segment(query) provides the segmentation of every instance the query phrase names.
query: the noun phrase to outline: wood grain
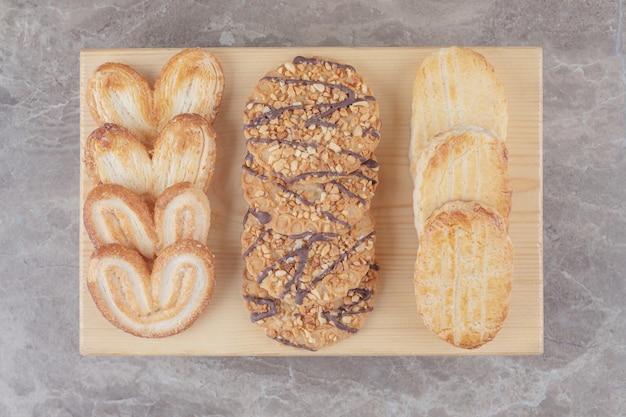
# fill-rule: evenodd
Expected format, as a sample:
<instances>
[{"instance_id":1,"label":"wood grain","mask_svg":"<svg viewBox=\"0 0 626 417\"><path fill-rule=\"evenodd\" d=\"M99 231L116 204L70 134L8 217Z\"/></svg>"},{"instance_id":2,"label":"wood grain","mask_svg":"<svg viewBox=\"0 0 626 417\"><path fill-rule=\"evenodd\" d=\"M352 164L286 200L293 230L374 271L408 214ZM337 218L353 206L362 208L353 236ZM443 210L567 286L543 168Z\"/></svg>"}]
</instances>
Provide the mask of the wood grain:
<instances>
[{"instance_id":1,"label":"wood grain","mask_svg":"<svg viewBox=\"0 0 626 417\"><path fill-rule=\"evenodd\" d=\"M516 355L543 353L542 142L542 49L533 47L511 47L475 48L493 64L505 90L509 104L509 172L514 190L510 232L516 254L510 312L502 330L494 340L478 349L469 351L451 346L439 340L423 326L417 314L412 278L417 246L411 199L412 189L408 164L409 126L411 107L411 92L415 74L423 59L438 48L215 48L209 50L221 61L226 77L226 91L215 125L218 136L218 161L209 196L214 213L208 246L216 254L217 277L216 289L208 308L189 330L169 338L153 340L131 336L113 327L100 314L86 289L84 270L93 248L82 225L80 235L80 352L84 355L152 355L263 356L458 355ZM239 237L246 208L240 186L241 164L246 151L242 131L242 111L247 97L257 80L267 72L297 55L318 55L354 65L373 90L380 104L382 122L381 143L376 152L380 165L380 183L371 208L377 222L376 257L381 267L375 309L360 332L348 339L314 353L280 345L265 336L261 329L251 323L241 295L243 261L240 255ZM82 50L80 57L80 126L81 158L84 141L96 126L84 102L85 85L96 67L106 61L120 62L132 66L152 83L163 64L180 49L110 49L106 50ZM92 186L81 165L81 225L84 198Z\"/></svg>"}]
</instances>

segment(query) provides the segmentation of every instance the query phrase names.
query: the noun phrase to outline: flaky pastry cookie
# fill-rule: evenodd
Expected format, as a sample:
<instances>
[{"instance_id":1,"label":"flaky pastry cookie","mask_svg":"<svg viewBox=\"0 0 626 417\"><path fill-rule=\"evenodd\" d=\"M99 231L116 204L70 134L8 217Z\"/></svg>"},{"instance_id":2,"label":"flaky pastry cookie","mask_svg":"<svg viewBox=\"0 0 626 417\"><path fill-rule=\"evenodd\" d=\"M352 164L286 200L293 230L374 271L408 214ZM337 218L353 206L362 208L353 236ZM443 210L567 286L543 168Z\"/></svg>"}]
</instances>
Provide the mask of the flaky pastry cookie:
<instances>
[{"instance_id":1,"label":"flaky pastry cookie","mask_svg":"<svg viewBox=\"0 0 626 417\"><path fill-rule=\"evenodd\" d=\"M211 210L208 198L202 190L190 183L186 182L176 184L166 190L154 203L154 215L152 208L138 195L118 184L102 184L90 191L85 201L83 215L85 228L95 248L114 243L134 249L147 259L152 259L164 248L180 240L192 239L203 244L207 242L211 219Z\"/></svg>"},{"instance_id":2,"label":"flaky pastry cookie","mask_svg":"<svg viewBox=\"0 0 626 417\"><path fill-rule=\"evenodd\" d=\"M216 135L210 124L201 116L194 114L180 114L171 119L161 130L151 153L139 139L126 128L112 124L106 124L93 131L88 137L84 146L84 160L86 172L94 184L115 183L122 185L152 202L168 187L181 182L191 182L207 192L215 168L216 152Z\"/></svg>"},{"instance_id":3,"label":"flaky pastry cookie","mask_svg":"<svg viewBox=\"0 0 626 417\"><path fill-rule=\"evenodd\" d=\"M137 250L144 258L153 259L157 251L158 239L151 209L141 197L123 186L116 184L103 184L91 190L87 195L83 209L83 222L88 235L93 244L97 248L114 243Z\"/></svg>"},{"instance_id":4,"label":"flaky pastry cookie","mask_svg":"<svg viewBox=\"0 0 626 417\"><path fill-rule=\"evenodd\" d=\"M170 336L186 329L196 320L207 305L213 291L215 271L213 255L204 245L192 240L177 241L163 250L155 260L151 270L139 253L129 248L115 244L106 245L95 250L92 254L87 267L87 286L98 309L109 322L128 333L141 337L156 338Z\"/></svg>"},{"instance_id":5,"label":"flaky pastry cookie","mask_svg":"<svg viewBox=\"0 0 626 417\"><path fill-rule=\"evenodd\" d=\"M492 340L500 330L508 313L512 283L514 255L512 244L508 236L504 219L493 209L478 202L451 201L446 203L429 217L420 236L414 278L417 309L426 327L433 331L439 338L455 346L465 348L476 348Z\"/></svg>"},{"instance_id":6,"label":"flaky pastry cookie","mask_svg":"<svg viewBox=\"0 0 626 417\"><path fill-rule=\"evenodd\" d=\"M502 85L496 75L494 68L482 55L470 48L454 47L441 49L425 59L419 69L414 83L412 107L410 155L411 173L415 174L415 166L422 151L430 139L448 127L461 124L471 124L495 131L502 140L506 140L508 123L507 102Z\"/></svg>"},{"instance_id":7,"label":"flaky pastry cookie","mask_svg":"<svg viewBox=\"0 0 626 417\"><path fill-rule=\"evenodd\" d=\"M476 126L458 125L445 130L431 139L417 161L415 174L413 200L416 231L420 234L428 217L446 202L451 200L478 201L496 209L503 218L508 231L508 219L511 206L512 190L508 173L508 152L505 144L494 132Z\"/></svg>"},{"instance_id":8,"label":"flaky pastry cookie","mask_svg":"<svg viewBox=\"0 0 626 417\"><path fill-rule=\"evenodd\" d=\"M106 63L98 67L88 82L86 90L86 103L95 121L100 125L111 123L123 126L132 132L138 139L149 147L153 145L159 131L175 116L182 113L195 113L200 115L212 124L220 105L224 88L224 76L221 66L215 57L207 51L199 48L184 50L172 57L164 66L155 83L154 91L143 77L131 67L120 63Z\"/></svg>"},{"instance_id":9,"label":"flaky pastry cookie","mask_svg":"<svg viewBox=\"0 0 626 417\"><path fill-rule=\"evenodd\" d=\"M159 241L159 247L164 248L180 240L192 239L206 245L211 224L211 209L209 199L203 190L188 182L173 185L165 190L156 201L154 211L154 221Z\"/></svg>"}]
</instances>

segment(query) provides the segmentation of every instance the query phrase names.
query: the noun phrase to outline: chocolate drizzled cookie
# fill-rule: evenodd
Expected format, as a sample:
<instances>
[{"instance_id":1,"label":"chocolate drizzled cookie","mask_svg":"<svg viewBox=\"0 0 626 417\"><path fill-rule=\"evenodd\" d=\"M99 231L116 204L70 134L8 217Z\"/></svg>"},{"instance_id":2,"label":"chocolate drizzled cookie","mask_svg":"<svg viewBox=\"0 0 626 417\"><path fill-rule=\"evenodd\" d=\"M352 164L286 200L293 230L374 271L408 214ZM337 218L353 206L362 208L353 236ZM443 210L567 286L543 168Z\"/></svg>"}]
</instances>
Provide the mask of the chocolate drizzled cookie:
<instances>
[{"instance_id":1,"label":"chocolate drizzled cookie","mask_svg":"<svg viewBox=\"0 0 626 417\"><path fill-rule=\"evenodd\" d=\"M245 217L241 243L245 264L243 294L253 322L264 328L267 336L283 344L298 348L317 350L357 332L362 326L365 315L372 310L377 268L374 264L374 219L369 211L378 181L378 164L374 152L379 140L380 119L378 105L369 87L352 66L319 58L296 57L260 79L244 108L243 128L248 152L242 166L242 187L249 209Z\"/></svg>"},{"instance_id":2,"label":"chocolate drizzled cookie","mask_svg":"<svg viewBox=\"0 0 626 417\"><path fill-rule=\"evenodd\" d=\"M341 174L353 171L370 158L373 150L378 145L380 124L378 105L370 89L353 67L317 58L296 57L292 62L288 62L269 73L258 82L244 110L244 132L248 150L267 172L288 181L292 181L304 174L313 173ZM318 175L319 180L323 179L325 175Z\"/></svg>"}]
</instances>

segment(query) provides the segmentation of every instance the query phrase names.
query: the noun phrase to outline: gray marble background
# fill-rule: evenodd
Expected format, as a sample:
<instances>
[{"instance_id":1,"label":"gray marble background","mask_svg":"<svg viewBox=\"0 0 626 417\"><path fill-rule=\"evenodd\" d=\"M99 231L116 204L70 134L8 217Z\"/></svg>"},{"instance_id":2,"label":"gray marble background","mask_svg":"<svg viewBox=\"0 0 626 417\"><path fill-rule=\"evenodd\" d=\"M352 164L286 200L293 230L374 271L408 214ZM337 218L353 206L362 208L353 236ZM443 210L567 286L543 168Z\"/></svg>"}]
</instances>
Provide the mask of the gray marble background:
<instances>
[{"instance_id":1,"label":"gray marble background","mask_svg":"<svg viewBox=\"0 0 626 417\"><path fill-rule=\"evenodd\" d=\"M403 416L617 416L626 414L626 327L624 274L626 270L626 108L625 5L619 1L477 0L472 2L391 0L230 1L24 1L0 0L0 417L37 416L258 416L262 415ZM530 357L423 358L419 357L331 358L209 358L81 357L78 352L79 120L79 52L82 48L227 46L442 46L451 45L531 45L544 47L544 139L545 355Z\"/></svg>"}]
</instances>

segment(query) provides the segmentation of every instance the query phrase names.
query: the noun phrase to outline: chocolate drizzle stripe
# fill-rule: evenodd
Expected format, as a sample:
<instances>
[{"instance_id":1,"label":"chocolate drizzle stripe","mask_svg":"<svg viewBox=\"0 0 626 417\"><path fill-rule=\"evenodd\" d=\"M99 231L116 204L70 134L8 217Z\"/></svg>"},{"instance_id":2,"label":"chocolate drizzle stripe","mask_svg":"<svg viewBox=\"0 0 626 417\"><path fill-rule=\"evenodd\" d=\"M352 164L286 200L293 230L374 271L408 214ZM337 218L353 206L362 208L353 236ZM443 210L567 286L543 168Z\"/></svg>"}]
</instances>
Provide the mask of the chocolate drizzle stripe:
<instances>
[{"instance_id":1,"label":"chocolate drizzle stripe","mask_svg":"<svg viewBox=\"0 0 626 417\"><path fill-rule=\"evenodd\" d=\"M277 301L269 298L255 297L244 295L244 300L248 302L266 306L270 307L267 312L259 313L251 313L250 315L251 321L255 322L263 319L269 317L274 316L276 313Z\"/></svg>"},{"instance_id":2,"label":"chocolate drizzle stripe","mask_svg":"<svg viewBox=\"0 0 626 417\"><path fill-rule=\"evenodd\" d=\"M296 56L292 61L294 65L304 64L307 65L316 65L321 64L323 65L328 64L334 67L352 71L356 73L356 69L353 66L332 61L312 57L308 58L301 56Z\"/></svg>"},{"instance_id":3,"label":"chocolate drizzle stripe","mask_svg":"<svg viewBox=\"0 0 626 417\"><path fill-rule=\"evenodd\" d=\"M279 336L273 337L267 336L274 340L285 345L297 348L304 349L310 351L314 351L316 350L308 346L303 344L298 344L290 341Z\"/></svg>"},{"instance_id":4,"label":"chocolate drizzle stripe","mask_svg":"<svg viewBox=\"0 0 626 417\"><path fill-rule=\"evenodd\" d=\"M247 249L243 254L242 256L244 259L248 257L251 252L256 248L269 232L269 230L264 230Z\"/></svg>"},{"instance_id":5,"label":"chocolate drizzle stripe","mask_svg":"<svg viewBox=\"0 0 626 417\"><path fill-rule=\"evenodd\" d=\"M367 101L376 101L373 96L367 96L357 97L357 93L350 87L338 84L312 80L293 79L275 76L262 77L261 81L277 82L283 84L316 85L320 84L331 89L337 89L343 91L347 96L345 99L335 103L329 102L315 104L310 108L318 110L325 109L318 114L312 115L306 120L305 125L307 127L314 125L336 128L338 126L334 123L322 120L331 115L338 110L349 107L356 102ZM272 120L278 118L286 111L305 109L305 105L300 104L286 106L281 108L276 108L272 106L267 106L269 110L244 125L244 130L250 128L259 126L268 123Z\"/></svg>"},{"instance_id":6,"label":"chocolate drizzle stripe","mask_svg":"<svg viewBox=\"0 0 626 417\"><path fill-rule=\"evenodd\" d=\"M310 285L303 294L301 298L300 304L304 300L304 296L311 290L313 286L325 278L332 270L336 268L338 264L342 262L351 254L356 252L356 250L361 244L375 236L375 231L373 231L365 236L361 238L348 250L342 253L340 257L333 262L329 267L324 270L317 276L312 279ZM298 294L295 299L298 300Z\"/></svg>"},{"instance_id":7,"label":"chocolate drizzle stripe","mask_svg":"<svg viewBox=\"0 0 626 417\"><path fill-rule=\"evenodd\" d=\"M341 330L346 331L350 333L357 333L358 329L348 326L341 322L341 318L342 318L349 313L342 314L335 316L330 312L322 312L323 316L336 327ZM355 312L351 312L348 314L361 314L373 311L373 307L368 307L359 310Z\"/></svg>"},{"instance_id":8,"label":"chocolate drizzle stripe","mask_svg":"<svg viewBox=\"0 0 626 417\"><path fill-rule=\"evenodd\" d=\"M367 205L367 200L354 193L347 189L344 185L337 181L331 181L331 183L339 189L341 193L345 194L349 197L357 200L359 204L363 205Z\"/></svg>"},{"instance_id":9,"label":"chocolate drizzle stripe","mask_svg":"<svg viewBox=\"0 0 626 417\"><path fill-rule=\"evenodd\" d=\"M251 215L255 217L262 225L266 224L270 221L272 217L269 213L261 211L256 210L252 208L249 208L244 217L243 223L245 224L248 220L248 216Z\"/></svg>"},{"instance_id":10,"label":"chocolate drizzle stripe","mask_svg":"<svg viewBox=\"0 0 626 417\"><path fill-rule=\"evenodd\" d=\"M296 147L309 148L317 149L318 144L312 143L292 141L287 140L283 139L279 139L275 138L276 139L256 137L252 137L247 139L247 143L260 143L264 144L277 143L284 145L288 145Z\"/></svg>"}]
</instances>

